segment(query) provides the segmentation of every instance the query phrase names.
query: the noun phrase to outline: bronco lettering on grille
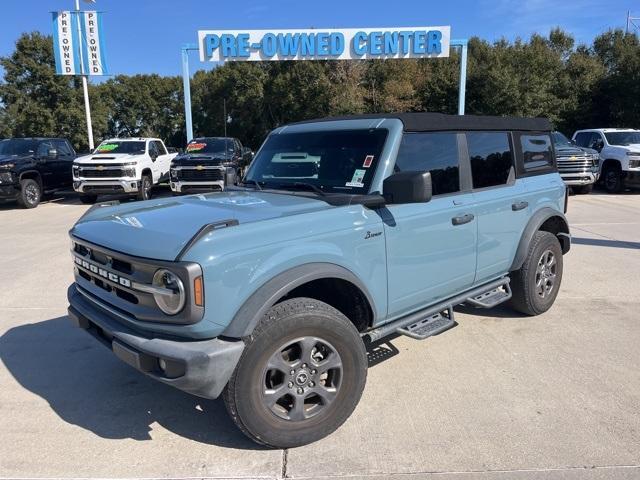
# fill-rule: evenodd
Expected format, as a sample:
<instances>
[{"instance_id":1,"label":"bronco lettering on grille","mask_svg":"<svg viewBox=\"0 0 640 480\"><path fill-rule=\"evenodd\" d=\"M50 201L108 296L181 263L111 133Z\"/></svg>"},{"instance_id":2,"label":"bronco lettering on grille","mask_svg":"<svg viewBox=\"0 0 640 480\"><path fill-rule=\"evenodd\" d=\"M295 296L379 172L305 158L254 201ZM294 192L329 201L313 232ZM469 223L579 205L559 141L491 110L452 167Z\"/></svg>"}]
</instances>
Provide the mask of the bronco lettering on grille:
<instances>
[{"instance_id":1,"label":"bronco lettering on grille","mask_svg":"<svg viewBox=\"0 0 640 480\"><path fill-rule=\"evenodd\" d=\"M76 264L102 277L125 287L131 288L131 281L128 279L120 276L88 261L79 257L74 256L74 260Z\"/></svg>"}]
</instances>

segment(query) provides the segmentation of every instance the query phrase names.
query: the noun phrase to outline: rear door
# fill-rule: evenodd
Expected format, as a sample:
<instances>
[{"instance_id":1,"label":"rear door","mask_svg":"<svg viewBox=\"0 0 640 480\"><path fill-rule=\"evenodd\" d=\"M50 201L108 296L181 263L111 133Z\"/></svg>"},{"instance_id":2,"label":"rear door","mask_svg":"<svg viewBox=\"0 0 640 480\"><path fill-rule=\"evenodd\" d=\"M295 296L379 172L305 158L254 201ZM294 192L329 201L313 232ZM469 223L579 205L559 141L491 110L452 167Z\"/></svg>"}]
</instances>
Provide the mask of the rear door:
<instances>
[{"instance_id":1,"label":"rear door","mask_svg":"<svg viewBox=\"0 0 640 480\"><path fill-rule=\"evenodd\" d=\"M517 180L511 134L507 132L470 132L465 135L466 143L466 154L470 164L474 200L476 205L478 236L477 264L475 280L475 284L483 284L508 272L521 237L529 218L529 204L526 198L526 191L522 181Z\"/></svg>"},{"instance_id":2,"label":"rear door","mask_svg":"<svg viewBox=\"0 0 640 480\"><path fill-rule=\"evenodd\" d=\"M461 179L460 150L461 134L445 133L405 133L397 157L395 171L431 171L434 197L427 203L392 205L387 206L390 217L385 223L385 228L388 269L388 286L389 318L397 317L420 309L471 287L475 276L477 228L472 194Z\"/></svg>"}]
</instances>

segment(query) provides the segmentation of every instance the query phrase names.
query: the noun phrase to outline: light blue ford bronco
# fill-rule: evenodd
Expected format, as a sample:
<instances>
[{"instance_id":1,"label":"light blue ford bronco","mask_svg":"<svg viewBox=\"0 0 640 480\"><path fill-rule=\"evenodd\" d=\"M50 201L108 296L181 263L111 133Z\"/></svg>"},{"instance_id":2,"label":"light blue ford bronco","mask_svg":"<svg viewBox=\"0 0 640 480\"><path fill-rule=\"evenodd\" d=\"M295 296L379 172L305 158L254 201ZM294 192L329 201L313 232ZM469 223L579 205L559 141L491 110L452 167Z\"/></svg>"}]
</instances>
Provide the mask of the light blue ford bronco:
<instances>
[{"instance_id":1,"label":"light blue ford bronco","mask_svg":"<svg viewBox=\"0 0 640 480\"><path fill-rule=\"evenodd\" d=\"M329 435L349 417L359 401L365 385L368 364L367 349L395 334L423 340L455 326L454 309L458 304L487 309L509 300L516 310L534 316L550 309L560 289L564 255L569 251L571 241L566 217L566 189L557 171L550 124L547 120L412 113L359 116L319 120L279 127L269 135L250 166L241 185L223 192L126 204L104 203L93 206L70 231L76 278L68 291L70 317L134 368L162 382L203 398L223 397L229 413L242 432L261 444L285 448L309 443Z\"/></svg>"}]
</instances>

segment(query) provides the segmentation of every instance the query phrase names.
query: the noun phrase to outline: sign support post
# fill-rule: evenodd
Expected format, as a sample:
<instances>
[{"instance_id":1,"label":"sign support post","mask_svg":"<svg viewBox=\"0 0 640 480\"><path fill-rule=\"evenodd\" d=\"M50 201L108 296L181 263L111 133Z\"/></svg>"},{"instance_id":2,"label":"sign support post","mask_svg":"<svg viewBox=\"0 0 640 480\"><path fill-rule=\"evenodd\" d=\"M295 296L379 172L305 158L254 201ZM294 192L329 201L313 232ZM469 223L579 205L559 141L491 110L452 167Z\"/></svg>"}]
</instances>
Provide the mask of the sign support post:
<instances>
[{"instance_id":1,"label":"sign support post","mask_svg":"<svg viewBox=\"0 0 640 480\"><path fill-rule=\"evenodd\" d=\"M87 74L84 70L83 52L82 45L82 41L80 40L77 46L79 53L83 91L84 99L89 148L92 152L94 149L94 141L93 137L91 115L88 90ZM77 19L76 24L78 39L82 39L80 11L80 7L79 0L75 0L75 9L78 13L76 16Z\"/></svg>"},{"instance_id":2,"label":"sign support post","mask_svg":"<svg viewBox=\"0 0 640 480\"><path fill-rule=\"evenodd\" d=\"M457 40L451 40L451 47L458 47L461 49L460 62L460 77L459 92L458 111L458 115L464 115L466 107L466 91L467 75L468 53L468 39L461 39Z\"/></svg>"},{"instance_id":3,"label":"sign support post","mask_svg":"<svg viewBox=\"0 0 640 480\"><path fill-rule=\"evenodd\" d=\"M198 50L197 46L192 44L184 44L182 48L182 70L183 80L184 102L186 129L187 143L193 139L193 132L192 117L190 84L189 63L189 59L188 55L190 50Z\"/></svg>"}]
</instances>

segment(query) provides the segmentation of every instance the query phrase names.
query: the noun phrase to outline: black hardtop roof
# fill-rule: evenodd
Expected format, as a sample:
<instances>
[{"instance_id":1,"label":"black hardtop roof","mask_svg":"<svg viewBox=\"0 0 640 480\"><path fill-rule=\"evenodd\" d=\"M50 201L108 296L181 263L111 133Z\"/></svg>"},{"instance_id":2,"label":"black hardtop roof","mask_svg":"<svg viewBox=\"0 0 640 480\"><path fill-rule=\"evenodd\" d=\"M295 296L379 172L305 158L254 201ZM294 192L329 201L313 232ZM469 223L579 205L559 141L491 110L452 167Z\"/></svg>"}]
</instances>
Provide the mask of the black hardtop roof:
<instances>
[{"instance_id":1,"label":"black hardtop roof","mask_svg":"<svg viewBox=\"0 0 640 480\"><path fill-rule=\"evenodd\" d=\"M508 117L472 115L452 115L439 113L421 112L411 112L409 113L389 113L354 115L316 119L297 123L306 123L347 120L386 119L396 118L403 122L405 131L416 132L451 131L492 131L496 130L548 132L553 129L548 119L542 118Z\"/></svg>"}]
</instances>

